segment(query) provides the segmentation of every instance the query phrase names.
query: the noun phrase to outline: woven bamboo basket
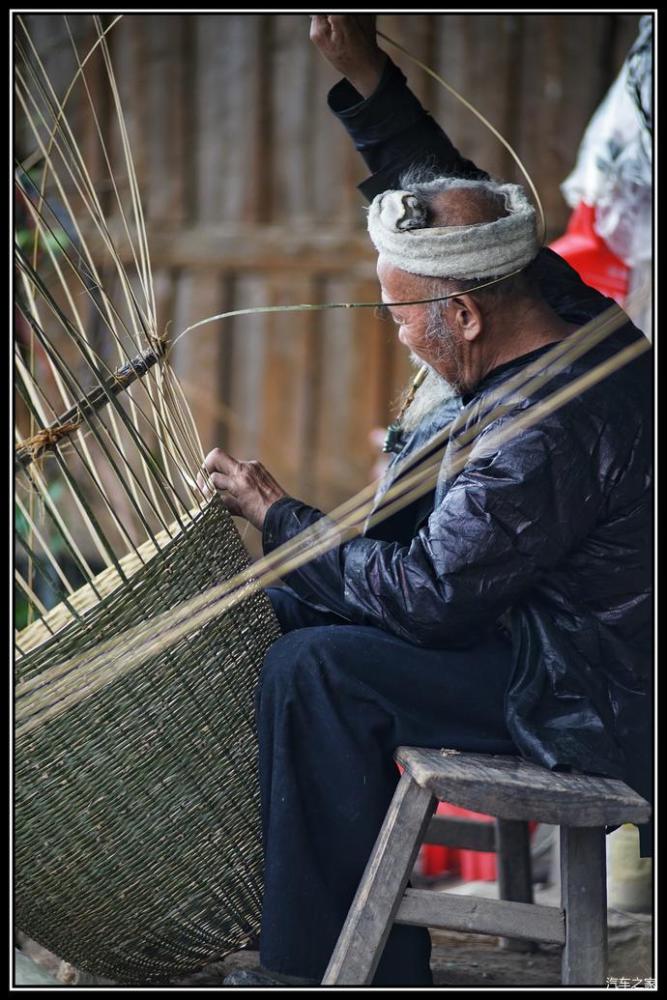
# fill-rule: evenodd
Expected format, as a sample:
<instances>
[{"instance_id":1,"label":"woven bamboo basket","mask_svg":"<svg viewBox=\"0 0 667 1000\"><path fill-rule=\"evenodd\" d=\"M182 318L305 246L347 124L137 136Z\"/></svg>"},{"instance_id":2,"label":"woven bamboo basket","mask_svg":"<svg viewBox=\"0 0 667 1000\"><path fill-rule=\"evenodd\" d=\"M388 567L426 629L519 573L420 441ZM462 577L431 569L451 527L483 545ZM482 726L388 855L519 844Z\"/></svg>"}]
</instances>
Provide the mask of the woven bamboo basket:
<instances>
[{"instance_id":1,"label":"woven bamboo basket","mask_svg":"<svg viewBox=\"0 0 667 1000\"><path fill-rule=\"evenodd\" d=\"M19 929L78 968L128 984L166 984L242 946L258 933L262 885L262 852L253 697L263 656L280 631L267 596L260 591L134 670L126 672L39 724L38 716L23 737L18 729L15 753L15 922ZM124 559L125 584L117 570L108 570L72 598L79 618L61 605L48 614L51 635L40 620L18 635L17 685L47 689L51 665L93 648L101 635L107 639L233 575L248 565L247 555L232 519L216 498L183 529L165 533L135 556Z\"/></svg>"}]
</instances>

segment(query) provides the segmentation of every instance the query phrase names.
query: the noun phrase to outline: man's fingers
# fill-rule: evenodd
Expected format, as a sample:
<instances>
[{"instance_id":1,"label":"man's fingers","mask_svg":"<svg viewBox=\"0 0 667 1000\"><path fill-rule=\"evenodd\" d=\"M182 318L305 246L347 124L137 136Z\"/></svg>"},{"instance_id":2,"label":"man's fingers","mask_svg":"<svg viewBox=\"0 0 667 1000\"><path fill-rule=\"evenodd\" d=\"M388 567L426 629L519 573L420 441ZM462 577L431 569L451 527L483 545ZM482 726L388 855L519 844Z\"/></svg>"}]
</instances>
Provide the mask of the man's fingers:
<instances>
[{"instance_id":1,"label":"man's fingers","mask_svg":"<svg viewBox=\"0 0 667 1000\"><path fill-rule=\"evenodd\" d=\"M229 477L220 473L214 472L210 474L210 482L217 491L224 492L228 491L230 484Z\"/></svg>"},{"instance_id":2,"label":"man's fingers","mask_svg":"<svg viewBox=\"0 0 667 1000\"><path fill-rule=\"evenodd\" d=\"M330 36L332 40L337 42L344 38L345 33L349 26L350 15L330 15L328 18Z\"/></svg>"},{"instance_id":3,"label":"man's fingers","mask_svg":"<svg viewBox=\"0 0 667 1000\"><path fill-rule=\"evenodd\" d=\"M217 493L220 497L223 503L231 513L235 514L239 513L238 499L229 492L230 482L229 477L221 473L214 472L209 474L209 479L203 490L204 495L209 499Z\"/></svg>"},{"instance_id":4,"label":"man's fingers","mask_svg":"<svg viewBox=\"0 0 667 1000\"><path fill-rule=\"evenodd\" d=\"M316 44L324 42L330 38L331 30L330 19L325 15L311 15L310 38Z\"/></svg>"},{"instance_id":5,"label":"man's fingers","mask_svg":"<svg viewBox=\"0 0 667 1000\"><path fill-rule=\"evenodd\" d=\"M327 22L330 30L337 34L344 32L353 33L360 31L370 39L374 41L376 32L376 15L354 15L345 14L341 15L329 15L322 19Z\"/></svg>"},{"instance_id":6,"label":"man's fingers","mask_svg":"<svg viewBox=\"0 0 667 1000\"><path fill-rule=\"evenodd\" d=\"M287 494L260 463L256 460L240 462L221 449L214 449L207 456L196 480L206 498L217 494L226 508L231 514L245 518L256 527L261 530L269 505Z\"/></svg>"},{"instance_id":7,"label":"man's fingers","mask_svg":"<svg viewBox=\"0 0 667 1000\"><path fill-rule=\"evenodd\" d=\"M205 457L204 466L209 473L220 472L229 475L238 469L240 463L234 458L219 448L215 448Z\"/></svg>"},{"instance_id":8,"label":"man's fingers","mask_svg":"<svg viewBox=\"0 0 667 1000\"><path fill-rule=\"evenodd\" d=\"M239 516L242 512L239 502L236 496L229 492L230 482L229 477L220 473L212 473L210 477L212 485L214 486L224 505L231 514Z\"/></svg>"},{"instance_id":9,"label":"man's fingers","mask_svg":"<svg viewBox=\"0 0 667 1000\"><path fill-rule=\"evenodd\" d=\"M241 464L232 456L217 447L211 451L205 458L202 470L197 474L197 483L205 498L209 499L216 493L227 493L230 487L232 478L237 474ZM222 498L229 509L228 495Z\"/></svg>"}]
</instances>

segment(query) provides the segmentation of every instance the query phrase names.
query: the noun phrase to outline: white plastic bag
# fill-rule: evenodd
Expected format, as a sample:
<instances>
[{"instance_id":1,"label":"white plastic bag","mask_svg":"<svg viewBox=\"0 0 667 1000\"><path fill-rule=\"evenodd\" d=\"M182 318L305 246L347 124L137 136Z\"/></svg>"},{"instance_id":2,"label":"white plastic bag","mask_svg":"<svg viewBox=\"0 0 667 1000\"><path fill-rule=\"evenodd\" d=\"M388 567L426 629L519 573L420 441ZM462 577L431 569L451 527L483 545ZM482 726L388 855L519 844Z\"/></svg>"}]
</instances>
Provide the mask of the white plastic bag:
<instances>
[{"instance_id":1,"label":"white plastic bag","mask_svg":"<svg viewBox=\"0 0 667 1000\"><path fill-rule=\"evenodd\" d=\"M582 201L595 206L595 229L613 252L631 269L652 258L652 18L644 15L640 22L640 33L627 58L619 75L591 120L583 138L574 170L560 187L566 200L573 209Z\"/></svg>"}]
</instances>

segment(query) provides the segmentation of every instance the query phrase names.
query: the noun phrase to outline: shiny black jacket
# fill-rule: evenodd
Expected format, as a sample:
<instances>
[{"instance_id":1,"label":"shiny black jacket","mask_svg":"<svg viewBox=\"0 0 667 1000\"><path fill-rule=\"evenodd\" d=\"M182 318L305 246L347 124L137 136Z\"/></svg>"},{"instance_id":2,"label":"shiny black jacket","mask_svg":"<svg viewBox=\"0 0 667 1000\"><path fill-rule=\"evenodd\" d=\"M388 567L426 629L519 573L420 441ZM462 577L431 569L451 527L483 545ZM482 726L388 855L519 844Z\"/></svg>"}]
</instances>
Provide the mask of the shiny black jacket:
<instances>
[{"instance_id":1,"label":"shiny black jacket","mask_svg":"<svg viewBox=\"0 0 667 1000\"><path fill-rule=\"evenodd\" d=\"M513 740L525 757L549 767L568 767L621 778L646 797L652 799L652 352L646 353L499 446L493 436L539 401L643 336L629 322L536 391L506 394L503 416L493 419L479 436L463 470L451 472L458 437L496 404L505 384L551 348L542 348L493 370L466 399L448 401L410 436L377 494L377 505L408 455L423 448L436 431L456 417L456 431L444 450L436 489L395 515L290 574L286 579L299 595L356 623L377 626L413 644L435 648L473 644L482 631L502 622L512 636L514 669L505 700L506 721ZM571 267L545 249L532 267L545 297L563 318L580 324L604 311L612 303L582 283ZM270 507L263 531L266 554L324 516L320 511L289 497ZM470 174L477 169L460 158L443 134L441 168ZM405 166L400 134L384 142L397 150L396 160ZM651 851L648 827L641 829L642 855ZM381 183L397 186L385 164ZM424 143L433 143L431 119Z\"/></svg>"}]
</instances>

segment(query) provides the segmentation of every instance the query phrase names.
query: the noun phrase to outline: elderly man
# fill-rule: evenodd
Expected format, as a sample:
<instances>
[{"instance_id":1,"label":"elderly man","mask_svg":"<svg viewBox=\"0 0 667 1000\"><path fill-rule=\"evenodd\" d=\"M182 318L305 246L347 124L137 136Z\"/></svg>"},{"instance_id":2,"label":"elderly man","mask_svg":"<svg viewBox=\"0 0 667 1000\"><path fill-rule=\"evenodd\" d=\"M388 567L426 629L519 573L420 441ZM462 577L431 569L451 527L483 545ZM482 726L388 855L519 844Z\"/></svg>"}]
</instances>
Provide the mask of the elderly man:
<instances>
[{"instance_id":1,"label":"elderly man","mask_svg":"<svg viewBox=\"0 0 667 1000\"><path fill-rule=\"evenodd\" d=\"M284 633L265 659L256 701L265 857L265 890L260 946L263 971L229 976L228 985L320 982L397 782L392 753L398 744L455 747L465 751L521 755L550 767L573 767L621 778L650 795L651 559L651 365L646 354L559 410L497 444L493 435L540 400L642 336L629 322L578 359L564 361L546 384L516 389L520 374L610 305L555 255L539 248L534 211L520 187L493 182L460 156L406 88L404 78L354 16L316 16L311 35L325 56L348 75L329 98L376 174L361 189L373 196L368 229L378 253L378 277L401 341L429 368L424 405L417 400L397 433L399 452L375 501L380 507L389 482L399 482L407 457L428 453L428 441L455 417L455 432L445 447L436 488L364 533L289 574L286 587L269 590ZM212 480L232 510L261 529L266 554L325 516L286 494L261 464L242 462L216 449L205 461ZM430 942L425 928L394 927L375 977L375 985L428 985ZM458 440L490 414L462 469L456 465ZM425 155L436 165L430 180L395 174ZM482 290L473 287L496 278L504 279Z\"/></svg>"}]
</instances>

